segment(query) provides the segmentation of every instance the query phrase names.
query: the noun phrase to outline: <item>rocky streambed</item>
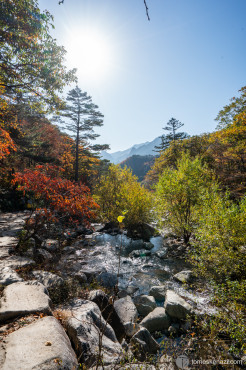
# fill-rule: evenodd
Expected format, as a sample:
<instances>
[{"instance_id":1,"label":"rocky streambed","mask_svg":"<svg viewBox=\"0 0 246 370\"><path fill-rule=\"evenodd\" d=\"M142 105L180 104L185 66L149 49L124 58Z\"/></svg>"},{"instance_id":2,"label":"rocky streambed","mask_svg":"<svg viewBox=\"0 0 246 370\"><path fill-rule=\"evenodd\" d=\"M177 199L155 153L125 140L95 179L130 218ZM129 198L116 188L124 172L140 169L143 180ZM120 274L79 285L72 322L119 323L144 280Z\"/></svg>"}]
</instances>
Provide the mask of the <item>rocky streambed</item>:
<instances>
[{"instance_id":1,"label":"rocky streambed","mask_svg":"<svg viewBox=\"0 0 246 370\"><path fill-rule=\"evenodd\" d=\"M61 244L59 240L42 238L31 240L22 256L16 254L17 235L24 225L25 214L6 214L0 216L0 282L1 286L0 309L0 368L8 370L51 369L78 369L81 363L85 368L128 369L177 369L176 359L178 355L188 354L187 349L192 347L192 317L215 312L210 303L209 292L200 292L191 270L184 258L186 248L182 241L169 236L155 236L148 241L130 239L125 234L105 233L100 225L95 225L95 232L79 233L72 237L67 233L68 243Z\"/></svg>"}]
</instances>

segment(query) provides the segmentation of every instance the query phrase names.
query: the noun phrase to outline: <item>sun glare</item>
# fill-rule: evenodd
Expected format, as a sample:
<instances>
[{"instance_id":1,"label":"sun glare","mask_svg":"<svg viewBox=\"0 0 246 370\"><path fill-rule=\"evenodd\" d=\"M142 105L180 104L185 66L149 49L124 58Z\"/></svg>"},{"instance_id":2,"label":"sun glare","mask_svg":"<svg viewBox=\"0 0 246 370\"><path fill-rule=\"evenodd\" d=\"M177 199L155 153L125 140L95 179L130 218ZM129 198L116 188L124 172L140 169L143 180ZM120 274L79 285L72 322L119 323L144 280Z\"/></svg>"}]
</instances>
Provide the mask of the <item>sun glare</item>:
<instances>
[{"instance_id":1,"label":"sun glare","mask_svg":"<svg viewBox=\"0 0 246 370\"><path fill-rule=\"evenodd\" d=\"M108 38L98 32L91 30L79 30L77 29L70 33L70 37L68 41L66 46L67 52L67 59L70 64L78 69L78 74L85 80L90 80L97 81L102 79L108 75L112 66L112 57L113 59L112 46Z\"/></svg>"}]
</instances>

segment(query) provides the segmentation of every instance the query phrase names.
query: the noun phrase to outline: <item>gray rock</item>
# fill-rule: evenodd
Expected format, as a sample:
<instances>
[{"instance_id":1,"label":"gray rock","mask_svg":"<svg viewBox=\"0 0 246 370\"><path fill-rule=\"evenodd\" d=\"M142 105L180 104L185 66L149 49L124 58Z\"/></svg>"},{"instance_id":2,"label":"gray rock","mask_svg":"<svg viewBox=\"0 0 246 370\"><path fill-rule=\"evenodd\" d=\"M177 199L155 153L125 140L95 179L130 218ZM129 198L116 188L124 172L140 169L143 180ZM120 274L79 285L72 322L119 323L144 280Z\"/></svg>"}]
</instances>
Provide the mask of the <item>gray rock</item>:
<instances>
[{"instance_id":1,"label":"gray rock","mask_svg":"<svg viewBox=\"0 0 246 370\"><path fill-rule=\"evenodd\" d=\"M59 250L59 241L57 240L52 239L49 239L45 240L42 244L42 248L43 248L50 252L57 252L55 251Z\"/></svg>"},{"instance_id":2,"label":"gray rock","mask_svg":"<svg viewBox=\"0 0 246 370\"><path fill-rule=\"evenodd\" d=\"M75 272L72 274L75 279L78 280L79 283L82 284L83 284L87 283L87 278L85 274L81 271L77 271L79 272Z\"/></svg>"},{"instance_id":3,"label":"gray rock","mask_svg":"<svg viewBox=\"0 0 246 370\"><path fill-rule=\"evenodd\" d=\"M158 370L174 370L178 368L174 365L174 361L173 358L167 355L162 355L158 362Z\"/></svg>"},{"instance_id":4,"label":"gray rock","mask_svg":"<svg viewBox=\"0 0 246 370\"><path fill-rule=\"evenodd\" d=\"M129 257L133 258L131 257L144 257L149 256L151 255L151 251L143 249L139 249L141 250L135 250L130 253L129 256Z\"/></svg>"},{"instance_id":5,"label":"gray rock","mask_svg":"<svg viewBox=\"0 0 246 370\"><path fill-rule=\"evenodd\" d=\"M163 307L157 307L143 319L139 324L146 328L151 332L162 330L166 330L170 326L171 322L170 318Z\"/></svg>"},{"instance_id":6,"label":"gray rock","mask_svg":"<svg viewBox=\"0 0 246 370\"><path fill-rule=\"evenodd\" d=\"M132 240L130 244L130 247L132 250L137 249L144 249L144 246L145 242L141 239L137 239L139 240Z\"/></svg>"},{"instance_id":7,"label":"gray rock","mask_svg":"<svg viewBox=\"0 0 246 370\"><path fill-rule=\"evenodd\" d=\"M150 242L144 242L144 244L143 248L149 250L150 250L155 246Z\"/></svg>"},{"instance_id":8,"label":"gray rock","mask_svg":"<svg viewBox=\"0 0 246 370\"><path fill-rule=\"evenodd\" d=\"M42 248L38 248L40 249L37 249L35 255L36 259L37 259L41 262L47 262L52 260L53 258L52 254L46 250Z\"/></svg>"},{"instance_id":9,"label":"gray rock","mask_svg":"<svg viewBox=\"0 0 246 370\"><path fill-rule=\"evenodd\" d=\"M178 323L174 323L168 328L168 332L172 335L174 336L178 334L179 329L179 325Z\"/></svg>"},{"instance_id":10,"label":"gray rock","mask_svg":"<svg viewBox=\"0 0 246 370\"><path fill-rule=\"evenodd\" d=\"M24 280L18 275L18 274L16 271L9 267L4 267L0 272L0 285L6 286L16 282L20 282Z\"/></svg>"},{"instance_id":11,"label":"gray rock","mask_svg":"<svg viewBox=\"0 0 246 370\"><path fill-rule=\"evenodd\" d=\"M18 242L18 238L6 235L7 236L4 236L0 237L0 250L3 247L11 247L16 246Z\"/></svg>"},{"instance_id":12,"label":"gray rock","mask_svg":"<svg viewBox=\"0 0 246 370\"><path fill-rule=\"evenodd\" d=\"M114 307L106 293L101 290L94 290L89 292L88 299L97 304L101 311L103 317L106 321L106 322L110 324L114 331L119 342L121 342L125 336L125 329Z\"/></svg>"},{"instance_id":13,"label":"gray rock","mask_svg":"<svg viewBox=\"0 0 246 370\"><path fill-rule=\"evenodd\" d=\"M20 267L26 267L36 263L31 259L26 257L22 257L13 255L13 256L8 257L0 261L0 270L4 268L5 267L9 267L14 269Z\"/></svg>"},{"instance_id":14,"label":"gray rock","mask_svg":"<svg viewBox=\"0 0 246 370\"><path fill-rule=\"evenodd\" d=\"M9 247L0 246L0 258L5 258L10 256L10 253L9 252L11 248Z\"/></svg>"},{"instance_id":15,"label":"gray rock","mask_svg":"<svg viewBox=\"0 0 246 370\"><path fill-rule=\"evenodd\" d=\"M32 271L32 273L36 279L38 281L42 284L47 288L62 287L60 286L64 285L64 280L59 276L55 274L51 273L47 271L39 270L34 270L36 271Z\"/></svg>"},{"instance_id":16,"label":"gray rock","mask_svg":"<svg viewBox=\"0 0 246 370\"><path fill-rule=\"evenodd\" d=\"M51 314L50 304L50 300L47 294L46 288L41 284L35 281L31 281L27 282L19 282L9 285L4 289L3 294L0 300L0 320L1 322L18 316L22 316L33 313L40 312L48 314Z\"/></svg>"},{"instance_id":17,"label":"gray rock","mask_svg":"<svg viewBox=\"0 0 246 370\"><path fill-rule=\"evenodd\" d=\"M154 297L156 300L160 300L160 301L165 299L167 287L166 289L166 286L164 285L160 286L152 286L149 292L149 295Z\"/></svg>"},{"instance_id":18,"label":"gray rock","mask_svg":"<svg viewBox=\"0 0 246 370\"><path fill-rule=\"evenodd\" d=\"M171 290L167 290L166 295L166 297L164 307L166 311L171 317L179 319L186 319L187 315L192 314L193 310L192 306L189 304L181 297L178 294Z\"/></svg>"},{"instance_id":19,"label":"gray rock","mask_svg":"<svg viewBox=\"0 0 246 370\"><path fill-rule=\"evenodd\" d=\"M77 369L78 362L69 340L63 328L54 317L45 317L33 323L10 334L6 337L3 349L4 354L2 364L0 363L1 370L31 370L35 369L48 370L54 370L61 369L65 370L72 369Z\"/></svg>"},{"instance_id":20,"label":"gray rock","mask_svg":"<svg viewBox=\"0 0 246 370\"><path fill-rule=\"evenodd\" d=\"M103 287L110 288L114 287L117 283L117 275L115 273L109 272L101 272L96 278L99 284L103 286Z\"/></svg>"},{"instance_id":21,"label":"gray rock","mask_svg":"<svg viewBox=\"0 0 246 370\"><path fill-rule=\"evenodd\" d=\"M133 347L133 351L139 360L144 360L148 354L154 354L160 349L159 345L151 335L149 331L145 328L141 328L131 339L131 344Z\"/></svg>"},{"instance_id":22,"label":"gray rock","mask_svg":"<svg viewBox=\"0 0 246 370\"><path fill-rule=\"evenodd\" d=\"M99 352L99 343L101 338L101 354L103 357L103 363L106 365L110 365L119 361L123 353L122 348L117 340L114 332L110 325L105 322L97 305L92 302L84 300L77 300L72 308L72 316L67 321L67 327L68 335L70 338L76 351L78 357L83 364L87 367L95 366Z\"/></svg>"},{"instance_id":23,"label":"gray rock","mask_svg":"<svg viewBox=\"0 0 246 370\"><path fill-rule=\"evenodd\" d=\"M118 297L121 298L123 298L127 296L127 295L132 296L139 288L136 286L128 286L127 288L122 290L118 293Z\"/></svg>"},{"instance_id":24,"label":"gray rock","mask_svg":"<svg viewBox=\"0 0 246 370\"><path fill-rule=\"evenodd\" d=\"M167 256L168 252L168 248L165 248L161 249L156 252L155 253L156 256L161 259L165 259Z\"/></svg>"},{"instance_id":25,"label":"gray rock","mask_svg":"<svg viewBox=\"0 0 246 370\"><path fill-rule=\"evenodd\" d=\"M178 273L173 276L175 280L176 280L182 283L189 283L191 282L193 277L192 275L192 271L190 270L185 270L183 271L182 271Z\"/></svg>"},{"instance_id":26,"label":"gray rock","mask_svg":"<svg viewBox=\"0 0 246 370\"><path fill-rule=\"evenodd\" d=\"M128 322L124 324L125 332L128 337L131 337L141 328L139 324L131 322Z\"/></svg>"},{"instance_id":27,"label":"gray rock","mask_svg":"<svg viewBox=\"0 0 246 370\"><path fill-rule=\"evenodd\" d=\"M126 297L120 299L114 302L114 307L123 324L130 322L134 322L136 321L138 317L138 313L136 307L133 302L130 296L126 296Z\"/></svg>"},{"instance_id":28,"label":"gray rock","mask_svg":"<svg viewBox=\"0 0 246 370\"><path fill-rule=\"evenodd\" d=\"M153 296L141 295L143 296L136 296L134 299L134 303L137 308L139 314L143 316L146 316L156 308L156 304L155 300Z\"/></svg>"}]
</instances>

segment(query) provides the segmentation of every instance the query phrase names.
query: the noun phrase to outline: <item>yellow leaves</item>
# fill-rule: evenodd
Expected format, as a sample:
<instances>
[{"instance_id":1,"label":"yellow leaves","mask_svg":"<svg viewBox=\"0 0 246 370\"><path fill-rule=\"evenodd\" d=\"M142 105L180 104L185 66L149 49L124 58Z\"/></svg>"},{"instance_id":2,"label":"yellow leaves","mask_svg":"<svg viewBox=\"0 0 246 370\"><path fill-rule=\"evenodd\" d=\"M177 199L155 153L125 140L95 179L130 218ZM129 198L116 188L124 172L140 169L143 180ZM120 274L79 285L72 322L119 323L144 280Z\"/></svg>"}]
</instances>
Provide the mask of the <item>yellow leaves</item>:
<instances>
[{"instance_id":1,"label":"yellow leaves","mask_svg":"<svg viewBox=\"0 0 246 370\"><path fill-rule=\"evenodd\" d=\"M125 217L126 216L118 216L117 220L118 220L119 223L122 223Z\"/></svg>"}]
</instances>

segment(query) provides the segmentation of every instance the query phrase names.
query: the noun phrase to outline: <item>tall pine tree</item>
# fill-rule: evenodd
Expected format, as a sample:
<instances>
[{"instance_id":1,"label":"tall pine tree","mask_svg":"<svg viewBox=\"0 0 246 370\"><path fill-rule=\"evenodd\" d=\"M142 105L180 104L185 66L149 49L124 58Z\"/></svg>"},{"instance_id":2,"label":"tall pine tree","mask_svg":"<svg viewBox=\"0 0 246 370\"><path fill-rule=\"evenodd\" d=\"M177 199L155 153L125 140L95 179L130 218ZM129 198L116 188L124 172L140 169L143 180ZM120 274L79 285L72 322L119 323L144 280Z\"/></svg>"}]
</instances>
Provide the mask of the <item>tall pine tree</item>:
<instances>
[{"instance_id":1,"label":"tall pine tree","mask_svg":"<svg viewBox=\"0 0 246 370\"><path fill-rule=\"evenodd\" d=\"M159 146L155 146L156 151L159 152L163 151L168 148L171 142L173 141L182 140L189 137L188 133L182 132L177 132L177 130L183 126L185 125L173 117L167 123L167 125L162 129L168 131L168 134L164 135L161 136L161 142Z\"/></svg>"},{"instance_id":2,"label":"tall pine tree","mask_svg":"<svg viewBox=\"0 0 246 370\"><path fill-rule=\"evenodd\" d=\"M66 130L73 133L71 135L75 140L75 160L74 171L75 169L74 178L77 182L79 178L79 153L81 145L87 150L98 151L107 149L110 147L106 144L102 145L97 144L95 145L91 145L90 141L95 139L101 135L94 133L94 127L99 127L103 125L103 114L98 110L98 106L93 103L91 96L87 95L87 92L83 92L77 85L75 88L69 91L66 99L67 101L66 107L64 109L62 116L68 118L68 120L62 121Z\"/></svg>"}]
</instances>

